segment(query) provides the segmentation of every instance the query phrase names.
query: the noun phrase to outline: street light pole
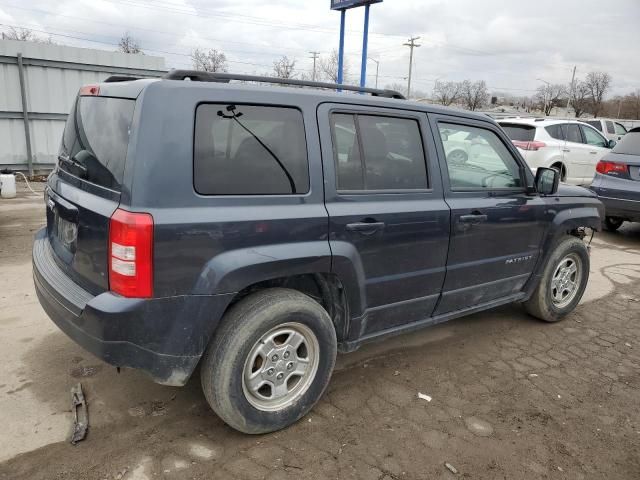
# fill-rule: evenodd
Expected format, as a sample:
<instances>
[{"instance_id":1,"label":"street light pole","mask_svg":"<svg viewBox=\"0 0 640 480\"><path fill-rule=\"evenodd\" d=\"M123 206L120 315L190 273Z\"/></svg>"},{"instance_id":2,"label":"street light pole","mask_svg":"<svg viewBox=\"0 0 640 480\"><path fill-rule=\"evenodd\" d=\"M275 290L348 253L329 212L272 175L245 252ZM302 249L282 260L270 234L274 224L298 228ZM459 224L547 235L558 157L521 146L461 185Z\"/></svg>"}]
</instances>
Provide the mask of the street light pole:
<instances>
[{"instance_id":1,"label":"street light pole","mask_svg":"<svg viewBox=\"0 0 640 480\"><path fill-rule=\"evenodd\" d=\"M407 98L410 98L411 89L412 65L413 61L413 49L421 46L415 42L420 39L419 35L418 37L412 37L407 41L409 42L402 45L410 47L410 53L409 72L408 77L407 94Z\"/></svg>"},{"instance_id":2,"label":"street light pole","mask_svg":"<svg viewBox=\"0 0 640 480\"><path fill-rule=\"evenodd\" d=\"M378 83L379 65L380 64L379 60L374 59L370 57L368 57L368 59L376 63L376 73L375 88L378 88Z\"/></svg>"}]
</instances>

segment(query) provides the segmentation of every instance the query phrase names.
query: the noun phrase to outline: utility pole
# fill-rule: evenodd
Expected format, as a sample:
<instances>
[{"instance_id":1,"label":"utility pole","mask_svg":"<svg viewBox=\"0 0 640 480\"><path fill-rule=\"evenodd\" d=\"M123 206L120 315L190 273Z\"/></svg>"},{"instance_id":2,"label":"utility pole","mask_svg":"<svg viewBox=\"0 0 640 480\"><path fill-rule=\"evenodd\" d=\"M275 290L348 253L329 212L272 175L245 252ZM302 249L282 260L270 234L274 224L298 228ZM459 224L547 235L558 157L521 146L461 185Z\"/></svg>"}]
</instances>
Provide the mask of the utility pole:
<instances>
[{"instance_id":1,"label":"utility pole","mask_svg":"<svg viewBox=\"0 0 640 480\"><path fill-rule=\"evenodd\" d=\"M407 98L410 98L411 89L412 65L413 61L413 49L421 46L415 42L420 39L419 35L418 37L412 37L407 41L409 42L402 45L410 47L409 75L408 75Z\"/></svg>"},{"instance_id":2,"label":"utility pole","mask_svg":"<svg viewBox=\"0 0 640 480\"><path fill-rule=\"evenodd\" d=\"M309 57L313 59L313 69L312 80L315 81L316 81L316 61L320 54L320 52L314 51L310 51L312 52L308 52L313 56Z\"/></svg>"},{"instance_id":3,"label":"utility pole","mask_svg":"<svg viewBox=\"0 0 640 480\"><path fill-rule=\"evenodd\" d=\"M378 83L379 65L380 64L379 60L374 59L370 57L368 57L369 59L370 60L376 63L376 73L375 88L378 88Z\"/></svg>"},{"instance_id":4,"label":"utility pole","mask_svg":"<svg viewBox=\"0 0 640 480\"><path fill-rule=\"evenodd\" d=\"M574 90L574 86L576 70L576 66L574 66L572 75L572 79L570 85L570 89L567 104L567 114L568 116L568 111L570 107L571 103L571 98L573 94Z\"/></svg>"}]
</instances>

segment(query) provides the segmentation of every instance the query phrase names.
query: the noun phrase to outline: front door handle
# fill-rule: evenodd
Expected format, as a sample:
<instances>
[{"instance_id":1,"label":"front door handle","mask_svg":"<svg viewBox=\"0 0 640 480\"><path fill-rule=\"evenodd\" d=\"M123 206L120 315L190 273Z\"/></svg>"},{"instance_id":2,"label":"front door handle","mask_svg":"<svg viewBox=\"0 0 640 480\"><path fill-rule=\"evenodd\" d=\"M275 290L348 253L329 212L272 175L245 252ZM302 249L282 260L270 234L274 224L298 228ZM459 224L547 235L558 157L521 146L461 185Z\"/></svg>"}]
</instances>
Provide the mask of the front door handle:
<instances>
[{"instance_id":1,"label":"front door handle","mask_svg":"<svg viewBox=\"0 0 640 480\"><path fill-rule=\"evenodd\" d=\"M598 151L590 151L590 154L598 154Z\"/></svg>"},{"instance_id":2,"label":"front door handle","mask_svg":"<svg viewBox=\"0 0 640 480\"><path fill-rule=\"evenodd\" d=\"M385 222L367 221L362 222L352 223L346 225L347 231L357 232L363 235L371 235L385 228Z\"/></svg>"},{"instance_id":3,"label":"front door handle","mask_svg":"<svg viewBox=\"0 0 640 480\"><path fill-rule=\"evenodd\" d=\"M572 150L566 148L562 150L563 152L570 153L571 151Z\"/></svg>"},{"instance_id":4,"label":"front door handle","mask_svg":"<svg viewBox=\"0 0 640 480\"><path fill-rule=\"evenodd\" d=\"M485 222L488 220L488 216L486 214L476 213L473 214L461 215L458 221L461 223L476 224L480 223Z\"/></svg>"}]
</instances>

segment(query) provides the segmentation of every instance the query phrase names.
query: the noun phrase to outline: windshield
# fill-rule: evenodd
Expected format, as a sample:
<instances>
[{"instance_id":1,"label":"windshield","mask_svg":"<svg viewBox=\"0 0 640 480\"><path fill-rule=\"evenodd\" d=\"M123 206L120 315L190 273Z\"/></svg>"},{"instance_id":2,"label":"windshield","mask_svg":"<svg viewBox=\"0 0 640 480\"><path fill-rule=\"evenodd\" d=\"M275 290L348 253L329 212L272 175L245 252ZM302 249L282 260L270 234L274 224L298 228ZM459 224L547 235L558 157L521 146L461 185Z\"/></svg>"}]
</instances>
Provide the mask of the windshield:
<instances>
[{"instance_id":1,"label":"windshield","mask_svg":"<svg viewBox=\"0 0 640 480\"><path fill-rule=\"evenodd\" d=\"M66 123L59 153L59 168L87 181L119 192L123 179L125 162L129 139L130 129L135 104L135 100L101 97L82 97L77 99Z\"/></svg>"}]
</instances>

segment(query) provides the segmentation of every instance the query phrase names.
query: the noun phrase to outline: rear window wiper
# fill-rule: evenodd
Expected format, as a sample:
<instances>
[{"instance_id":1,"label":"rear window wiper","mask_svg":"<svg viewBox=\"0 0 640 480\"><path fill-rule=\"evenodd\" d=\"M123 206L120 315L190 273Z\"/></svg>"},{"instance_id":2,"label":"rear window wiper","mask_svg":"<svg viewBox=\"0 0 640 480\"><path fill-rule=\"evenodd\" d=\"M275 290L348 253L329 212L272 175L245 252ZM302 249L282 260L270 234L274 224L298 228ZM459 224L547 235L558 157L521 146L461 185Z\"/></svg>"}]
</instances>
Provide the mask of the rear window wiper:
<instances>
[{"instance_id":1,"label":"rear window wiper","mask_svg":"<svg viewBox=\"0 0 640 480\"><path fill-rule=\"evenodd\" d=\"M74 157L70 157L62 155L58 155L58 160L68 166L72 169L77 171L79 173L71 172L83 178L87 176L87 168L80 162Z\"/></svg>"},{"instance_id":2,"label":"rear window wiper","mask_svg":"<svg viewBox=\"0 0 640 480\"><path fill-rule=\"evenodd\" d=\"M226 114L220 110L217 115L226 119L232 119L248 133L265 149L278 165L288 180L292 194L297 194L295 183L290 173L277 156L259 137L238 119L238 117L242 116L242 112L235 112L236 108L235 105L230 105L225 109L231 113Z\"/></svg>"}]
</instances>

